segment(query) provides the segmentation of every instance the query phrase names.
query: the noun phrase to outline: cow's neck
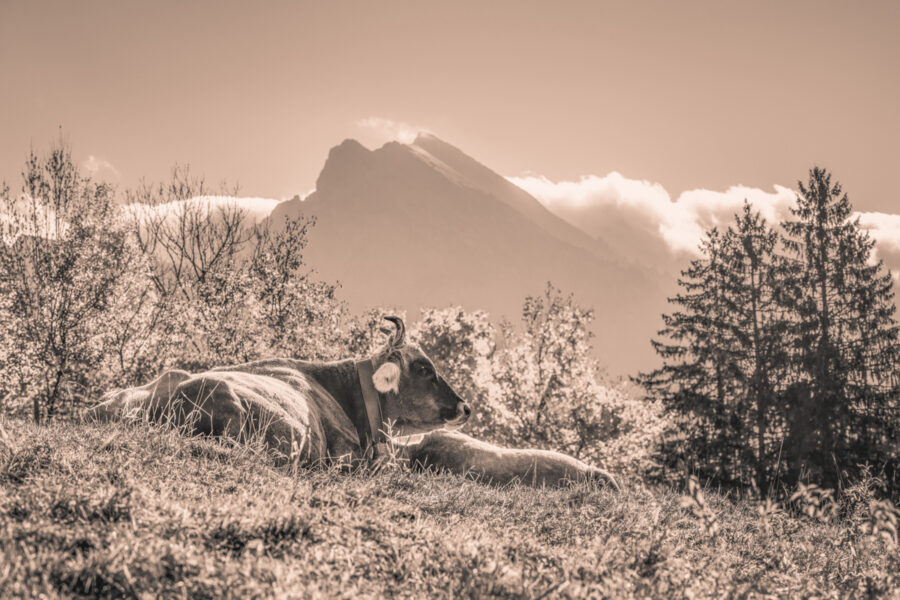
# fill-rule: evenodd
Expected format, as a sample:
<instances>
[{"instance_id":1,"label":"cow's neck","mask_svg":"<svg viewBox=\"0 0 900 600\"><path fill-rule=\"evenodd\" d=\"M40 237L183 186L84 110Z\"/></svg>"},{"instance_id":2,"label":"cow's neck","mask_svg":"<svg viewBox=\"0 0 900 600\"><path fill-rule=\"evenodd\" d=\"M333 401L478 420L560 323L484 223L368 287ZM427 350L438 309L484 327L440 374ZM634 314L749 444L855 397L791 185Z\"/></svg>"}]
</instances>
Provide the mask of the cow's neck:
<instances>
[{"instance_id":1,"label":"cow's neck","mask_svg":"<svg viewBox=\"0 0 900 600\"><path fill-rule=\"evenodd\" d=\"M371 392L377 394L371 381L371 373L364 375L361 382L359 364L351 359L337 362L318 365L312 365L309 373L336 401L344 411L359 434L361 451L365 452L373 439L378 440L378 432L383 424L379 423L373 432L369 413L366 408L366 400L363 392L362 385L369 384L372 388ZM377 418L380 422L380 413Z\"/></svg>"}]
</instances>

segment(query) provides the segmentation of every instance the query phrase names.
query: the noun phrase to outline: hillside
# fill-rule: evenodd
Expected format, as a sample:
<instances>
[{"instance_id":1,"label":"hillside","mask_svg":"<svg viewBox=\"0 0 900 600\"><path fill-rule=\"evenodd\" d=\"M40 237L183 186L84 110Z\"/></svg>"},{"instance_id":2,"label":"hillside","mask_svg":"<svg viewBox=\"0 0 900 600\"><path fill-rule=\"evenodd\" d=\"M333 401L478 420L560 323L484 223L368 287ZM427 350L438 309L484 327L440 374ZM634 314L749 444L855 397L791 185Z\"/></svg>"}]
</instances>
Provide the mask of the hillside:
<instances>
[{"instance_id":1,"label":"hillside","mask_svg":"<svg viewBox=\"0 0 900 600\"><path fill-rule=\"evenodd\" d=\"M314 216L318 222L310 234L305 258L323 279L341 281L341 295L355 311L375 306L398 306L414 313L420 307L458 304L470 310L485 309L496 319L517 320L525 295L541 293L548 280L566 292L573 292L580 304L594 308L597 357L615 373L629 373L656 364L649 340L660 326L665 297L652 270L645 269L551 213L532 196L452 146L430 135L422 135L411 145L392 142L372 151L349 139L331 150L317 181L316 191L305 199L283 202L274 211L269 220L276 228L286 215Z\"/></svg>"},{"instance_id":2,"label":"hillside","mask_svg":"<svg viewBox=\"0 0 900 600\"><path fill-rule=\"evenodd\" d=\"M449 476L409 472L401 467L350 474L276 470L267 457L244 447L232 447L143 425L81 425L59 422L46 427L0 418L0 597L189 597L196 598L553 597L837 597L897 594L898 555L856 533L849 522L826 524L781 515L771 519L768 532L751 505L708 494L710 509L719 516L721 532L713 533L679 504L677 494L628 483L621 494L581 487L566 490L494 489Z\"/></svg>"}]
</instances>

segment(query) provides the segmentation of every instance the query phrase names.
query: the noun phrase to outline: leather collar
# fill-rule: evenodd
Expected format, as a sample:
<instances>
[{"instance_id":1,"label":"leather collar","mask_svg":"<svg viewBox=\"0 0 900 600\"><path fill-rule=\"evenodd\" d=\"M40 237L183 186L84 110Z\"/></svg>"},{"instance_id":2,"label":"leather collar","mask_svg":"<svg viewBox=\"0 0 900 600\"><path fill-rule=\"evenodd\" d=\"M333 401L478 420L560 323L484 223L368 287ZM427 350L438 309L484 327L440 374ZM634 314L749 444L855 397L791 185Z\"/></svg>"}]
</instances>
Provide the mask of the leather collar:
<instances>
[{"instance_id":1,"label":"leather collar","mask_svg":"<svg viewBox=\"0 0 900 600\"><path fill-rule=\"evenodd\" d=\"M364 456L370 455L375 456L377 445L385 442L383 415L382 409L383 401L382 395L375 389L373 380L374 366L372 360L356 361L356 369L363 400L364 415L351 415L351 420L357 430L360 442L360 447Z\"/></svg>"}]
</instances>

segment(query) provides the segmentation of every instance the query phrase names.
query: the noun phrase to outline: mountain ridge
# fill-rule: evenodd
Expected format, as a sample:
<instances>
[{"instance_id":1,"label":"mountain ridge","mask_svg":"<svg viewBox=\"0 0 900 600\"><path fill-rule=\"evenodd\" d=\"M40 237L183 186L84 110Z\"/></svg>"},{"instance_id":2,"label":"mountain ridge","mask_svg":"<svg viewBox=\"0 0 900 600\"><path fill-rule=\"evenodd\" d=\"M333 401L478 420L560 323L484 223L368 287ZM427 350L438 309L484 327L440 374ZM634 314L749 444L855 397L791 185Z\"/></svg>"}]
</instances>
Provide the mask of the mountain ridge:
<instances>
[{"instance_id":1,"label":"mountain ridge","mask_svg":"<svg viewBox=\"0 0 900 600\"><path fill-rule=\"evenodd\" d=\"M420 136L411 144L390 142L373 151L350 139L332 148L317 181L316 190L304 199L280 203L269 218L275 228L285 215L315 216L318 224L310 231L306 260L323 278L342 282L342 295L354 310L389 304L414 312L420 307L459 304L468 310L485 309L495 318L517 319L525 296L541 294L548 280L565 292L573 292L579 304L594 308L597 357L617 374L654 366L649 340L655 331L665 296L652 276L548 210L531 195L451 145L433 136Z\"/></svg>"}]
</instances>

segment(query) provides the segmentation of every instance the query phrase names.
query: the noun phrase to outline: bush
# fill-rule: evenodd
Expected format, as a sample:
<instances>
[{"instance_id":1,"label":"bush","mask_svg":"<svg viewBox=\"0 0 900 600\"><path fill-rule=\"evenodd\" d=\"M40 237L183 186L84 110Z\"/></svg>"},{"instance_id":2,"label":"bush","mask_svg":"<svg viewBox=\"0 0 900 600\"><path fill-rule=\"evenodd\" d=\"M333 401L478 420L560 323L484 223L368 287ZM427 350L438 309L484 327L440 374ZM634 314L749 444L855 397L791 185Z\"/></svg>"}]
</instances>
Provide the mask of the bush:
<instances>
[{"instance_id":1,"label":"bush","mask_svg":"<svg viewBox=\"0 0 900 600\"><path fill-rule=\"evenodd\" d=\"M22 193L16 197L5 184L0 192L0 227L0 325L5 331L4 347L8 350L0 357L0 390L20 400L31 399L35 421L54 414L63 400L75 400L90 395L98 383L95 374L104 354L104 343L116 294L135 264L136 256L129 251L127 230L117 221L113 190L105 184L97 184L79 175L68 147L59 142L44 159L31 152L24 167Z\"/></svg>"},{"instance_id":2,"label":"bush","mask_svg":"<svg viewBox=\"0 0 900 600\"><path fill-rule=\"evenodd\" d=\"M167 368L201 369L276 355L313 359L341 357L347 341L339 324L346 319L346 308L334 298L336 286L312 279L301 258L311 220L289 219L277 233L258 223L233 199L209 196L204 181L176 166L171 183L142 187L119 198L113 188L80 175L67 146L60 142L43 158L31 152L26 163L22 193L16 197L4 183L0 192L0 409L18 413L30 404L35 420L54 415L62 405L70 409L110 388L141 384Z\"/></svg>"},{"instance_id":3,"label":"bush","mask_svg":"<svg viewBox=\"0 0 900 600\"><path fill-rule=\"evenodd\" d=\"M571 296L565 296L549 284L543 295L525 299L521 331L507 322L496 328L483 311L468 313L459 307L423 310L421 319L412 329L412 334L458 392L474 405L473 417L465 428L474 436L502 444L553 449L624 472L640 474L655 466L652 451L668 427L658 404L645 401L628 384L611 382L592 358L588 326L593 316L591 311L580 308Z\"/></svg>"}]
</instances>

